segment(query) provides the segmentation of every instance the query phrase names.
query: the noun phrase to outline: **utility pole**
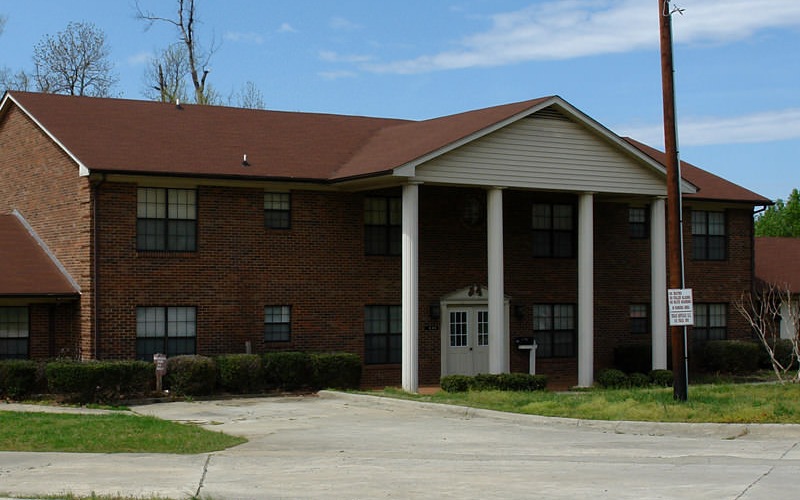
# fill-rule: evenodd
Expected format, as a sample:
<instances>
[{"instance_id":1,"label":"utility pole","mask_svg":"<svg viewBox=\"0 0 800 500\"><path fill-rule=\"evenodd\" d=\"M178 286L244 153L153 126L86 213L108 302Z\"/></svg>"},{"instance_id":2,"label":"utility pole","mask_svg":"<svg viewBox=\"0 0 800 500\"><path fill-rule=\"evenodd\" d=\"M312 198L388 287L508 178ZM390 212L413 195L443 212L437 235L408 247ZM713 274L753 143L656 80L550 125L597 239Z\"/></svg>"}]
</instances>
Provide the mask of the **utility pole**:
<instances>
[{"instance_id":1,"label":"utility pole","mask_svg":"<svg viewBox=\"0 0 800 500\"><path fill-rule=\"evenodd\" d=\"M677 127L675 111L674 70L672 48L672 36L670 0L658 0L659 10L664 131L667 175L667 224L669 285L671 289L684 289L684 283L682 219L682 210L680 165L677 140ZM686 328L681 326L670 326L672 353L674 400L684 401L688 400L688 367L686 351Z\"/></svg>"}]
</instances>

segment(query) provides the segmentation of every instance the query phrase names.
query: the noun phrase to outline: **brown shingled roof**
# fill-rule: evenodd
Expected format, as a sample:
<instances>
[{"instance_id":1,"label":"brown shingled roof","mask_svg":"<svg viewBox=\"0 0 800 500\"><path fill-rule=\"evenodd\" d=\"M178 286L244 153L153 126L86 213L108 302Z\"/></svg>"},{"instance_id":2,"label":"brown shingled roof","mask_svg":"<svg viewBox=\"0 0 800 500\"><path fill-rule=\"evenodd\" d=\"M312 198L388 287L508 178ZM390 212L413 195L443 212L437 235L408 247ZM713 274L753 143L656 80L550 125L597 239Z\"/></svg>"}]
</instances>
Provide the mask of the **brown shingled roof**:
<instances>
[{"instance_id":1,"label":"brown shingled roof","mask_svg":"<svg viewBox=\"0 0 800 500\"><path fill-rule=\"evenodd\" d=\"M742 202L758 205L771 205L772 201L764 197L682 160L681 162L681 175L683 179L698 187L698 193L685 193L684 198L691 199ZM625 136L626 141L663 165L667 164L665 153Z\"/></svg>"},{"instance_id":2,"label":"brown shingled roof","mask_svg":"<svg viewBox=\"0 0 800 500\"><path fill-rule=\"evenodd\" d=\"M61 271L16 216L12 215L0 215L0 296L77 296L79 292L75 288L70 281Z\"/></svg>"},{"instance_id":3,"label":"brown shingled roof","mask_svg":"<svg viewBox=\"0 0 800 500\"><path fill-rule=\"evenodd\" d=\"M800 238L764 237L756 237L755 242L755 274L757 278L768 283L772 283L779 286L788 285L792 293L800 293Z\"/></svg>"}]
</instances>

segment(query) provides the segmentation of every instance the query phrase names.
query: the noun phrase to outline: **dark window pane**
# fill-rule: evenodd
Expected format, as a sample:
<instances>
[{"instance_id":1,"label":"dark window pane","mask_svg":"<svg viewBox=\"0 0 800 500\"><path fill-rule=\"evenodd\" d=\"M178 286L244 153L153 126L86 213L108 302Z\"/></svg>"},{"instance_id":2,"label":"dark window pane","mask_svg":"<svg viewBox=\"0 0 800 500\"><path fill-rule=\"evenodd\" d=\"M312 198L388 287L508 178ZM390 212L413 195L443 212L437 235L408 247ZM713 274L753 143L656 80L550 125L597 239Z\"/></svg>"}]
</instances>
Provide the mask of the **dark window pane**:
<instances>
[{"instance_id":1,"label":"dark window pane","mask_svg":"<svg viewBox=\"0 0 800 500\"><path fill-rule=\"evenodd\" d=\"M196 225L194 221L174 220L170 220L168 224L168 232L169 236L168 243L168 249L172 251L194 251L196 248Z\"/></svg>"}]
</instances>

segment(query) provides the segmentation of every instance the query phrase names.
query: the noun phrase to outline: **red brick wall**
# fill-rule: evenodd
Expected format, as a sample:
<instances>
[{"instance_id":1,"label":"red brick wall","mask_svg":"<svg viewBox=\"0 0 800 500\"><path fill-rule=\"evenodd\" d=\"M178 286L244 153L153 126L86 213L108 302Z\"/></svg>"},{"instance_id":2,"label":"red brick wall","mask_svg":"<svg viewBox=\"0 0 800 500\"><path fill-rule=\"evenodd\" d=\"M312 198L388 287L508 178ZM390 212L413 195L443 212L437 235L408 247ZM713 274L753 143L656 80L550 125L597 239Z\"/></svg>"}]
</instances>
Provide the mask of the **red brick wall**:
<instances>
[{"instance_id":1,"label":"red brick wall","mask_svg":"<svg viewBox=\"0 0 800 500\"><path fill-rule=\"evenodd\" d=\"M198 187L198 251L194 253L136 252L136 185L106 182L100 189L100 332L99 355L103 358L122 358L135 356L136 306L192 305L198 307L198 353L244 352L245 341L250 341L255 352L279 349L351 351L363 356L363 309L367 304L401 304L400 257L365 256L363 248L363 194L307 191L292 191L292 227L289 231L263 228L263 189ZM476 199L485 207L484 189L420 187L420 299L419 378L421 385L437 384L441 373L441 336L438 323L430 319L429 306L451 291L486 282L486 221L471 225L462 220L465 200ZM650 239L630 239L627 226L628 204L595 201L595 370L611 366L615 345L650 342L650 335L630 334L629 304L650 302ZM577 203L576 197L508 190L504 192L506 294L511 298L511 337L532 336L532 306L536 303L575 303L577 299L577 259L532 259L530 213L533 202ZM714 272L730 277L731 273L742 273L744 277L724 280L723 284L697 283L696 298L736 296L749 284L749 242L746 212L730 212L731 262L715 264ZM292 338L290 343L263 343L263 307L267 305L292 305ZM577 382L576 358L539 360L537 372L548 374L554 386L567 387ZM400 384L400 365L368 365L364 371L364 385L374 387ZM511 371L528 372L528 352L517 350L511 342ZM694 265L691 273L708 274ZM732 333L739 323L731 318Z\"/></svg>"},{"instance_id":2,"label":"red brick wall","mask_svg":"<svg viewBox=\"0 0 800 500\"><path fill-rule=\"evenodd\" d=\"M0 208L0 213L11 213L14 209L20 212L81 287L82 296L73 316L74 323L64 330L62 335L76 335L68 341L63 342L66 356L88 357L92 355L91 333L92 325L90 257L91 247L91 208L89 180L85 177L80 177L78 167L58 146L40 132L31 121L12 105L5 116L0 119Z\"/></svg>"}]
</instances>

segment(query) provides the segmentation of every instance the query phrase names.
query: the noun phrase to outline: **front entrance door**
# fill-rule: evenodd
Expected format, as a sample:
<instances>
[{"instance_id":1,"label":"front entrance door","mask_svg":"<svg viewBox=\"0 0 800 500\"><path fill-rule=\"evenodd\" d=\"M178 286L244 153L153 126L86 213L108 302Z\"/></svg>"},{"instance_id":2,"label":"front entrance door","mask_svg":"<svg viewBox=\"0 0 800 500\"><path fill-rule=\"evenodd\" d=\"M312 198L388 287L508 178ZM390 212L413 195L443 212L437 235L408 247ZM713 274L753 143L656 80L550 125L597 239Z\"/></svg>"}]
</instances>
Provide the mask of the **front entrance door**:
<instances>
[{"instance_id":1,"label":"front entrance door","mask_svg":"<svg viewBox=\"0 0 800 500\"><path fill-rule=\"evenodd\" d=\"M447 352L447 374L474 375L480 373L489 373L489 335L488 308L484 306L455 306L448 309Z\"/></svg>"}]
</instances>

